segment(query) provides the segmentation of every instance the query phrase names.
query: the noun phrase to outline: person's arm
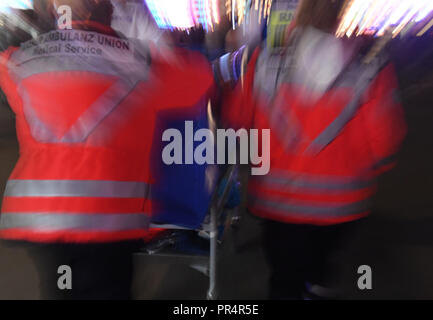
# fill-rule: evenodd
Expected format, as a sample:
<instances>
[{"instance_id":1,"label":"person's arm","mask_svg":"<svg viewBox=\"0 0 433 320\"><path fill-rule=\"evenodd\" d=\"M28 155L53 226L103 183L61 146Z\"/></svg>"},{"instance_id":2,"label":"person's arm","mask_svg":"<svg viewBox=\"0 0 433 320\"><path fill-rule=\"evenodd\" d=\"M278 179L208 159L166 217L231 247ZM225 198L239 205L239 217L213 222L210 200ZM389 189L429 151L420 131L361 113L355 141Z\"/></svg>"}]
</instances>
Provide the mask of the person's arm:
<instances>
[{"instance_id":1,"label":"person's arm","mask_svg":"<svg viewBox=\"0 0 433 320\"><path fill-rule=\"evenodd\" d=\"M11 55L15 49L12 47L8 47L7 49L2 52L0 52L0 105L3 106L8 106L8 103L6 94L9 89L11 86L11 80L8 69L8 62L10 58Z\"/></svg>"},{"instance_id":2,"label":"person's arm","mask_svg":"<svg viewBox=\"0 0 433 320\"><path fill-rule=\"evenodd\" d=\"M8 100L8 96L7 97L6 92L12 92L12 95L9 93L9 99L12 99L13 93L14 85L11 81L11 79L7 71L7 62L11 53L14 51L11 47L4 52L0 53L0 136L5 134L9 135L14 133L15 128L14 126L15 122L15 114ZM12 100L9 101L12 102Z\"/></svg>"},{"instance_id":3,"label":"person's arm","mask_svg":"<svg viewBox=\"0 0 433 320\"><path fill-rule=\"evenodd\" d=\"M366 129L371 149L375 163L373 167L377 175L392 168L396 164L395 157L405 137L407 130L403 109L399 98L398 85L393 66L389 64L380 72L370 87L367 99L368 102L363 106L364 112L363 112Z\"/></svg>"},{"instance_id":4,"label":"person's arm","mask_svg":"<svg viewBox=\"0 0 433 320\"><path fill-rule=\"evenodd\" d=\"M223 124L227 127L235 129L244 128L251 128L253 124L254 114L254 96L253 92L254 86L254 82L255 68L260 51L259 49L256 49L251 58L245 70L241 70L241 75L233 89L226 90L222 103L221 110L221 117Z\"/></svg>"}]
</instances>

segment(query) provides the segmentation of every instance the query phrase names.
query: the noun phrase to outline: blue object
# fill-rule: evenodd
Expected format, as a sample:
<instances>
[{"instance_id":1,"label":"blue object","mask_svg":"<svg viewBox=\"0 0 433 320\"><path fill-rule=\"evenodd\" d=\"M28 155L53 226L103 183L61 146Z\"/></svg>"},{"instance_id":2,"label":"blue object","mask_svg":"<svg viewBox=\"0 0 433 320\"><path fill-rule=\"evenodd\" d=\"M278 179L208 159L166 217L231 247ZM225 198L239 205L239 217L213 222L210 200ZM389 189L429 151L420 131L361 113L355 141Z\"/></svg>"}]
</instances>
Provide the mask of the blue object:
<instances>
[{"instance_id":1,"label":"blue object","mask_svg":"<svg viewBox=\"0 0 433 320\"><path fill-rule=\"evenodd\" d=\"M156 183L152 186L151 196L153 201L152 218L153 223L174 225L192 229L199 229L204 220L211 202L212 190L208 190L206 183L206 171L209 165L188 164L179 164L167 165L163 163L162 156L154 156L151 164L152 172L155 176ZM182 132L184 143L183 148L185 151L185 139L184 135L185 125L185 121L193 121L194 127L194 132L202 128L208 128L207 111L207 101L203 100L193 107L182 109L176 109L175 115L172 111L165 111L160 113L157 118L155 139L152 150L152 154L157 155L162 155L163 148L170 142L163 142L160 140L165 129L176 129ZM194 142L194 148L201 143L202 142ZM183 156L183 163L185 162L184 155Z\"/></svg>"}]
</instances>

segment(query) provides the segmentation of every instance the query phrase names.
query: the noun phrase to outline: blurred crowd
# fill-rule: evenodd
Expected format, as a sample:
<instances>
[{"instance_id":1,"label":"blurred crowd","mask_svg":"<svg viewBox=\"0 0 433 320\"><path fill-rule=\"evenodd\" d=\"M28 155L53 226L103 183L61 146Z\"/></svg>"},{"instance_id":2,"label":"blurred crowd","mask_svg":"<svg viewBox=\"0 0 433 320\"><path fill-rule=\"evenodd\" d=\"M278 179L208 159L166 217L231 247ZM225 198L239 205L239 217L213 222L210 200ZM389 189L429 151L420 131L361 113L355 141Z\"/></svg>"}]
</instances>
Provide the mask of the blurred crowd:
<instances>
[{"instance_id":1,"label":"blurred crowd","mask_svg":"<svg viewBox=\"0 0 433 320\"><path fill-rule=\"evenodd\" d=\"M269 281L269 299L317 299L338 298L338 292L327 282L329 269L327 260L345 236L349 235L372 212L371 199L377 187L377 178L395 166L399 149L406 136L406 126L394 64L389 59L399 46L388 31L380 39L366 35L354 38L334 36L347 1L339 0L312 0L288 1L295 11L274 10L287 24L272 24L272 9L269 19L261 19L254 10L249 18L251 23L238 26L225 14L212 30L200 23L191 28L161 30L144 1L136 0L33 0L33 9L10 9L0 14L0 87L16 118L16 129L20 145L20 158L6 186L0 223L0 238L26 248L38 269L44 298L89 299L129 299L133 266L131 257L150 236L148 228L154 213L176 198L170 209L194 211L202 192L189 192L189 184L202 169L180 174L171 168L159 174L162 129L191 120L197 129L204 114L210 126L237 130L271 130L270 140L261 139L260 153L270 152L269 173L263 176L251 176L242 180L246 211L263 220L264 246L271 273ZM74 272L73 291L58 289L58 265L71 265ZM59 21L67 22L70 17L71 27L59 28ZM178 178L176 191L168 182ZM180 213L174 221L183 226ZM205 191L205 183L193 183ZM286 1L275 1L277 7Z\"/></svg>"}]
</instances>

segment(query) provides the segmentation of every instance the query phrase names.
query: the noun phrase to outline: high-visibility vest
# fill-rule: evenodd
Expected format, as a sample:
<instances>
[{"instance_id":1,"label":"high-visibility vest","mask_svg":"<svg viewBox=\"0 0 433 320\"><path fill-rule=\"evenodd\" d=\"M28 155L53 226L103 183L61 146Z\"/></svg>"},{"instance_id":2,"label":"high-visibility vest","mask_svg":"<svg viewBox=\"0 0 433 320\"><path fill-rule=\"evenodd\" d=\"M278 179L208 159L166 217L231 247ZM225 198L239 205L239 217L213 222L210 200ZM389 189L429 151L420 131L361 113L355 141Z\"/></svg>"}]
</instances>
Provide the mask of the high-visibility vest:
<instances>
[{"instance_id":1,"label":"high-visibility vest","mask_svg":"<svg viewBox=\"0 0 433 320\"><path fill-rule=\"evenodd\" d=\"M20 147L20 156L7 184L0 217L0 238L45 242L108 242L142 238L146 235L152 203L148 196L153 179L149 164L155 156L160 160L161 154L151 154L153 139L161 141L161 137L154 137L156 119L161 110L179 112L180 108L197 108L200 101L205 101L213 82L212 72L205 58L198 54L182 51L174 52L175 61L170 61L166 54L162 60L154 49L149 56L134 49L133 42L97 31L70 30L52 31L5 53L1 57L0 83L16 116L17 131Z\"/></svg>"},{"instance_id":2,"label":"high-visibility vest","mask_svg":"<svg viewBox=\"0 0 433 320\"><path fill-rule=\"evenodd\" d=\"M263 176L251 176L248 187L249 197L248 208L254 215L287 223L327 225L352 221L368 215L371 209L371 198L375 190L375 179L379 173L393 166L396 153L406 133L406 126L401 105L396 97L397 84L392 65L384 63L380 57L368 65L363 64L360 59L354 59L318 100L301 99L299 93L306 90L301 81L290 77L290 64L276 59L290 59L289 53L285 56L270 54L257 48L250 61L243 83L239 83L224 105L222 115L229 127L242 128L270 129L270 173Z\"/></svg>"}]
</instances>

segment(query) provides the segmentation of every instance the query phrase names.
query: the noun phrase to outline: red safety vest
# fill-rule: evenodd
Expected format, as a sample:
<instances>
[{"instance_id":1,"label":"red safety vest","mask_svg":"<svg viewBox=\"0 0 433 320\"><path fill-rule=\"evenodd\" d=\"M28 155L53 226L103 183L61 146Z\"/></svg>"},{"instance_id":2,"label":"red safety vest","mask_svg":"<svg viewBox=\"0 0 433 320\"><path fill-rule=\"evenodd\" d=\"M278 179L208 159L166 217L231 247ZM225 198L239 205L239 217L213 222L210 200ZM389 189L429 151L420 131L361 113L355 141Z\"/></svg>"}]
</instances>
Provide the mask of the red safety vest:
<instances>
[{"instance_id":1,"label":"red safety vest","mask_svg":"<svg viewBox=\"0 0 433 320\"><path fill-rule=\"evenodd\" d=\"M198 54L179 51L172 53L176 60L169 62L166 54L161 60L156 52L146 56L134 49L133 43L105 33L79 30L63 30L50 32L22 45L20 49L10 49L1 56L0 83L16 116L17 131L20 147L20 156L6 187L0 219L0 238L45 242L107 242L141 238L146 235L151 205L148 195L152 177L149 165L152 157L162 157L150 154L153 138L155 124L158 111L196 106L208 95L213 83L212 72L204 57Z\"/></svg>"},{"instance_id":2,"label":"red safety vest","mask_svg":"<svg viewBox=\"0 0 433 320\"><path fill-rule=\"evenodd\" d=\"M397 85L392 65L380 66L380 58L365 66L359 61L353 61L337 79L334 85L317 100L301 99L299 93L306 89L296 79L286 78L277 86L279 68L285 64L271 59L282 59L257 50L249 63L243 83L238 84L225 106L222 113L229 126L240 128L270 129L270 173L263 176L251 176L248 188L249 196L248 206L250 211L257 216L282 222L321 225L336 224L355 220L368 215L370 208L370 199L375 190L375 179L379 173L393 166L393 158L405 135L406 127L401 106L395 96Z\"/></svg>"}]
</instances>

